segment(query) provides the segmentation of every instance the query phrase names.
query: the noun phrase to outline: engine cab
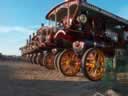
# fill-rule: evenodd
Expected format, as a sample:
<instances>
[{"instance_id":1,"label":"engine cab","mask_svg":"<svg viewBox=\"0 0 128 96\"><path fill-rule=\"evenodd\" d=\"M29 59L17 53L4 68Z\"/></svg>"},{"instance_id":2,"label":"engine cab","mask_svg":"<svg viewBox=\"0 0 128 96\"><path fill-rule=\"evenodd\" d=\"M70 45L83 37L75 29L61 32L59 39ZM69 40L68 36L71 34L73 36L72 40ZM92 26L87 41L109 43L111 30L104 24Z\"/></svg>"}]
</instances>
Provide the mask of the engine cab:
<instances>
[{"instance_id":1,"label":"engine cab","mask_svg":"<svg viewBox=\"0 0 128 96\"><path fill-rule=\"evenodd\" d=\"M57 33L56 33L54 38L57 39L59 38L63 39L64 42L65 40L71 43L77 40L78 41L84 41L89 47L92 46L96 46L93 44L97 44L97 47L114 47L115 45L119 46L121 41L123 40L123 36L122 35L127 33L124 29L127 25L128 27L128 22L125 20L106 11L102 9L90 4L85 0L65 0L65 2L57 6L50 11L46 17L48 19L55 22L57 27L60 29ZM125 38L126 40L126 37Z\"/></svg>"}]
</instances>

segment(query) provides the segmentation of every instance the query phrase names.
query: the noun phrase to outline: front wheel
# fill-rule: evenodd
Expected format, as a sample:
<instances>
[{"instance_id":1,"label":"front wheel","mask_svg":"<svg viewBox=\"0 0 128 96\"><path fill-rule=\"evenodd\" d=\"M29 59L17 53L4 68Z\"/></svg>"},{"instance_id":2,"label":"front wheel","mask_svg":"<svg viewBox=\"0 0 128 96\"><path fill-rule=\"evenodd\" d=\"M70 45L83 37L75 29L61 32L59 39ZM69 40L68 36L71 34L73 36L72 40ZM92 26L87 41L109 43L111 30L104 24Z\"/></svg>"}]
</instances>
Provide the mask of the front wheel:
<instances>
[{"instance_id":1,"label":"front wheel","mask_svg":"<svg viewBox=\"0 0 128 96\"><path fill-rule=\"evenodd\" d=\"M101 80L103 77L105 73L105 57L103 53L100 49L92 48L91 48L87 50L84 54L82 58L82 62L84 70L84 75L88 77L89 79L94 81Z\"/></svg>"},{"instance_id":2,"label":"front wheel","mask_svg":"<svg viewBox=\"0 0 128 96\"><path fill-rule=\"evenodd\" d=\"M61 73L67 76L75 76L80 70L80 66L81 62L80 64L80 58L75 54L73 50L69 49L65 50L59 55L58 60L59 66Z\"/></svg>"}]
</instances>

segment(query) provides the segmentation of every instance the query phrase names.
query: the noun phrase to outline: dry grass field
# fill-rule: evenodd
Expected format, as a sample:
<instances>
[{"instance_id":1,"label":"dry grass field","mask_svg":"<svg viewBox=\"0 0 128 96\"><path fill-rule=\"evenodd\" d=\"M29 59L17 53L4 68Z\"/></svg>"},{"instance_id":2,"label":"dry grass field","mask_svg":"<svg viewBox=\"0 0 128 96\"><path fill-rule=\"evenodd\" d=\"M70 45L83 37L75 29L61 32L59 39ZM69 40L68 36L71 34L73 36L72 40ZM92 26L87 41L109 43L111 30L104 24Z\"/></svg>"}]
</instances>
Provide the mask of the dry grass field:
<instances>
[{"instance_id":1,"label":"dry grass field","mask_svg":"<svg viewBox=\"0 0 128 96\"><path fill-rule=\"evenodd\" d=\"M113 91L108 89L109 87L107 86L106 88L107 83L106 85L104 81L98 81L96 82L90 81L81 74L77 74L79 75L75 77L66 77L54 70L49 70L45 68L38 65L30 64L26 62L16 61L0 61L0 96L128 96L126 93L122 95L121 91L118 91L117 89L117 93L113 92ZM107 90L109 90L109 95L105 95ZM115 95L110 95L111 93Z\"/></svg>"}]
</instances>

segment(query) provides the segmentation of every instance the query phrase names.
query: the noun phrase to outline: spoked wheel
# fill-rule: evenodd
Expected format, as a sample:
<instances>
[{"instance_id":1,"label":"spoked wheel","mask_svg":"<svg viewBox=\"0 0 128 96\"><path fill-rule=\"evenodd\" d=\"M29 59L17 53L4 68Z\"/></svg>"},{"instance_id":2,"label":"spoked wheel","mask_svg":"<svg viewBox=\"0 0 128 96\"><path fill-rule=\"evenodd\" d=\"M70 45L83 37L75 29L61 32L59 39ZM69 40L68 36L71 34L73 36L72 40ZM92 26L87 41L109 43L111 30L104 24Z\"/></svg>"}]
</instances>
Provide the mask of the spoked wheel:
<instances>
[{"instance_id":1,"label":"spoked wheel","mask_svg":"<svg viewBox=\"0 0 128 96\"><path fill-rule=\"evenodd\" d=\"M55 55L51 52L49 52L46 56L45 60L45 64L46 68L50 69L54 69L54 61Z\"/></svg>"},{"instance_id":2,"label":"spoked wheel","mask_svg":"<svg viewBox=\"0 0 128 96\"><path fill-rule=\"evenodd\" d=\"M31 59L30 61L31 57L31 55L30 53L27 61L28 62L30 63Z\"/></svg>"},{"instance_id":3,"label":"spoked wheel","mask_svg":"<svg viewBox=\"0 0 128 96\"><path fill-rule=\"evenodd\" d=\"M36 64L39 64L39 60L41 53L37 53L36 62Z\"/></svg>"},{"instance_id":4,"label":"spoked wheel","mask_svg":"<svg viewBox=\"0 0 128 96\"><path fill-rule=\"evenodd\" d=\"M59 69L58 58L61 52L59 52L55 55L54 64L55 69L59 71Z\"/></svg>"},{"instance_id":5,"label":"spoked wheel","mask_svg":"<svg viewBox=\"0 0 128 96\"><path fill-rule=\"evenodd\" d=\"M32 56L34 55L30 54L29 62L32 64Z\"/></svg>"},{"instance_id":6,"label":"spoked wheel","mask_svg":"<svg viewBox=\"0 0 128 96\"><path fill-rule=\"evenodd\" d=\"M45 64L45 57L42 52L39 58L39 64L42 66L46 65Z\"/></svg>"},{"instance_id":7,"label":"spoked wheel","mask_svg":"<svg viewBox=\"0 0 128 96\"><path fill-rule=\"evenodd\" d=\"M30 55L28 54L26 57L26 62L29 62Z\"/></svg>"},{"instance_id":8,"label":"spoked wheel","mask_svg":"<svg viewBox=\"0 0 128 96\"><path fill-rule=\"evenodd\" d=\"M36 60L37 56L36 52L33 57L33 60L34 64L37 64Z\"/></svg>"},{"instance_id":9,"label":"spoked wheel","mask_svg":"<svg viewBox=\"0 0 128 96\"><path fill-rule=\"evenodd\" d=\"M32 64L36 64L36 57L38 55L34 53L32 57Z\"/></svg>"},{"instance_id":10,"label":"spoked wheel","mask_svg":"<svg viewBox=\"0 0 128 96\"><path fill-rule=\"evenodd\" d=\"M82 62L84 69L84 75L86 75L89 79L94 81L99 80L101 80L103 78L105 71L105 57L103 53L100 49L91 48L87 50L84 54L82 58Z\"/></svg>"},{"instance_id":11,"label":"spoked wheel","mask_svg":"<svg viewBox=\"0 0 128 96\"><path fill-rule=\"evenodd\" d=\"M34 63L34 59L35 55L33 53L32 56L31 61L33 65Z\"/></svg>"},{"instance_id":12,"label":"spoked wheel","mask_svg":"<svg viewBox=\"0 0 128 96\"><path fill-rule=\"evenodd\" d=\"M66 75L67 76L75 76L80 70L80 66L81 62L80 64L80 58L75 54L73 50L69 49L67 50L65 50L60 54L58 59L59 61L58 60L60 70L62 74Z\"/></svg>"},{"instance_id":13,"label":"spoked wheel","mask_svg":"<svg viewBox=\"0 0 128 96\"><path fill-rule=\"evenodd\" d=\"M30 61L30 63L34 64L33 63L33 56L35 55L31 54Z\"/></svg>"},{"instance_id":14,"label":"spoked wheel","mask_svg":"<svg viewBox=\"0 0 128 96\"><path fill-rule=\"evenodd\" d=\"M25 61L27 62L29 58L29 57L28 53L25 57L27 59Z\"/></svg>"}]
</instances>

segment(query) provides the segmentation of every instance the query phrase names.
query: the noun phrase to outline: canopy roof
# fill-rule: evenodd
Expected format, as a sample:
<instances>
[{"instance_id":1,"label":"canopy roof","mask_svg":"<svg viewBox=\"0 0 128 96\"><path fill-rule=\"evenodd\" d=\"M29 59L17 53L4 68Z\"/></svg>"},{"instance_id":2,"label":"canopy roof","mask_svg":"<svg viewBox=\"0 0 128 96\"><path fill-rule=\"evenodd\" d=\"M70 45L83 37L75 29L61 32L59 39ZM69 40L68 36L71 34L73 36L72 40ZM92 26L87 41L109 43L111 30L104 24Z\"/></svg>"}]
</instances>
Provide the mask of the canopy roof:
<instances>
[{"instance_id":1,"label":"canopy roof","mask_svg":"<svg viewBox=\"0 0 128 96\"><path fill-rule=\"evenodd\" d=\"M60 18L65 18L63 17L67 16L68 7L70 11L70 14L74 14L73 13L77 6L78 8L78 5L81 9L79 10L86 10L90 13L92 14L92 12L94 16L97 15L99 15L103 17L106 21L106 23L117 24L123 25L128 27L128 20L122 18L118 16L104 10L93 5L83 1L84 2L79 2L79 0L78 1L76 0L72 0L74 1L70 1L62 3L57 6L50 11L46 17L46 19L53 20L51 21L58 21L62 19ZM55 20L55 16L56 16L56 20Z\"/></svg>"},{"instance_id":2,"label":"canopy roof","mask_svg":"<svg viewBox=\"0 0 128 96\"><path fill-rule=\"evenodd\" d=\"M86 2L87 3L84 2L82 3L81 4L81 5L83 9L87 9L89 11L94 13L95 14L101 15L103 18L104 16L104 18L107 22L105 23L109 22L107 23L113 23L118 24L127 25L128 27L128 20L125 19L116 15L109 12L105 10L95 6Z\"/></svg>"},{"instance_id":3,"label":"canopy roof","mask_svg":"<svg viewBox=\"0 0 128 96\"><path fill-rule=\"evenodd\" d=\"M67 12L69 8L70 12L69 14L73 14L77 7L78 7L79 1L73 0L75 1L70 1L62 3L57 6L50 11L46 17L46 19L50 20L55 21L59 21L63 18L68 15L68 12ZM55 16L56 16L56 20L55 20Z\"/></svg>"}]
</instances>

